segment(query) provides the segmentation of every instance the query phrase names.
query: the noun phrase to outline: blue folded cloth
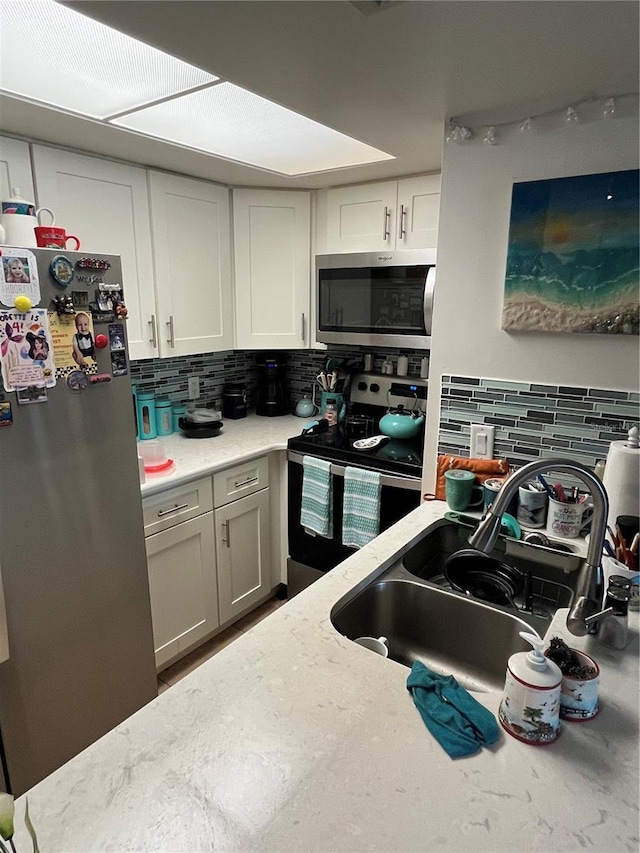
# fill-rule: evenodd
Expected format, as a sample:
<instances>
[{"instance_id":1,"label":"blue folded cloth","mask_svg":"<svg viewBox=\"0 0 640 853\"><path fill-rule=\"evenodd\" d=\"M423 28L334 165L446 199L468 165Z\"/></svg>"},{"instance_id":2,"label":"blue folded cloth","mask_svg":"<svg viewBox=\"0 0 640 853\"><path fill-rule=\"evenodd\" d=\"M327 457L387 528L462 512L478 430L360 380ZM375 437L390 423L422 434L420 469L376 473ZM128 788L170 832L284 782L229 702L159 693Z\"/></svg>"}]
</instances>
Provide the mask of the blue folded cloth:
<instances>
[{"instance_id":1,"label":"blue folded cloth","mask_svg":"<svg viewBox=\"0 0 640 853\"><path fill-rule=\"evenodd\" d=\"M308 531L327 538L333 538L333 494L330 471L331 465L329 461L306 455L303 458L303 478L300 523Z\"/></svg>"},{"instance_id":2,"label":"blue folded cloth","mask_svg":"<svg viewBox=\"0 0 640 853\"><path fill-rule=\"evenodd\" d=\"M491 745L498 739L500 731L494 715L472 697L470 693L458 684L454 676L441 675L430 670L420 662L415 661L407 681L407 687L426 726L452 759L475 753L483 745Z\"/></svg>"},{"instance_id":3,"label":"blue folded cloth","mask_svg":"<svg viewBox=\"0 0 640 853\"><path fill-rule=\"evenodd\" d=\"M373 471L346 466L344 477L344 488L342 541L344 546L359 548L364 546L378 535L379 529L380 503L380 473Z\"/></svg>"}]
</instances>

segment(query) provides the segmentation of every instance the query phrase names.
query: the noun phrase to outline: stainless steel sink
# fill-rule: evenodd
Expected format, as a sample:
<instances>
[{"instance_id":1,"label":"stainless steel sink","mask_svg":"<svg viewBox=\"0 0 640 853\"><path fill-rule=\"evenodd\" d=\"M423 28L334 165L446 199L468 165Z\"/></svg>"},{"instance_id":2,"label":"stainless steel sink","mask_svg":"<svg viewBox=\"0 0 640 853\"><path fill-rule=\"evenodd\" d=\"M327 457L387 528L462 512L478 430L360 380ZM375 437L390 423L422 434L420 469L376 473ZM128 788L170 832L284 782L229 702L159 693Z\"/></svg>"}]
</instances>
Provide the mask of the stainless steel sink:
<instances>
[{"instance_id":1,"label":"stainless steel sink","mask_svg":"<svg viewBox=\"0 0 640 853\"><path fill-rule=\"evenodd\" d=\"M507 661L511 654L530 648L519 636L519 631L528 630L528 625L518 618L492 607L435 587L422 585L414 581L396 579L374 582L348 603L334 608L331 618L336 629L351 640L361 636L385 636L388 640L389 658L409 667L418 659L435 672L453 675L467 689L483 692L502 689Z\"/></svg>"},{"instance_id":2,"label":"stainless steel sink","mask_svg":"<svg viewBox=\"0 0 640 853\"><path fill-rule=\"evenodd\" d=\"M509 655L531 648L518 633L533 628L543 637L557 608L570 606L573 596L572 588L561 570L518 557L506 560L524 571L532 571L534 595L533 604L529 611L479 601L465 594L446 588L442 566L449 555L468 546L468 531L446 521L438 521L427 528L393 563L384 565L335 604L331 613L331 621L337 630L352 641L361 636L387 637L390 659L409 667L418 659L436 672L453 675L467 689L483 692L502 689ZM503 561L505 553L497 553Z\"/></svg>"}]
</instances>

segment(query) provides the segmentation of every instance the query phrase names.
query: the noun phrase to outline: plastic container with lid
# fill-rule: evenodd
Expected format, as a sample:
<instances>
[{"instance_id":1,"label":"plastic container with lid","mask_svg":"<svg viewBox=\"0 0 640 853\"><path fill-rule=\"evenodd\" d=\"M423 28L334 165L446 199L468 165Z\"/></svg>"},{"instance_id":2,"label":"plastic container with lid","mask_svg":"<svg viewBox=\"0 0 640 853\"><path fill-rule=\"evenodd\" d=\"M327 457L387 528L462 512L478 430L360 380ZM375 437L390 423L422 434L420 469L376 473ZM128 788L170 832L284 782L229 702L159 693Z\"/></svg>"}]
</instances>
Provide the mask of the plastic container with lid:
<instances>
[{"instance_id":1,"label":"plastic container with lid","mask_svg":"<svg viewBox=\"0 0 640 853\"><path fill-rule=\"evenodd\" d=\"M155 410L155 395L151 392L138 392L137 397L137 410L138 438L141 440L155 439L157 436Z\"/></svg>"},{"instance_id":2,"label":"plastic container with lid","mask_svg":"<svg viewBox=\"0 0 640 853\"><path fill-rule=\"evenodd\" d=\"M172 405L171 400L167 399L157 399L155 405L156 433L160 436L173 434Z\"/></svg>"},{"instance_id":3,"label":"plastic container with lid","mask_svg":"<svg viewBox=\"0 0 640 853\"><path fill-rule=\"evenodd\" d=\"M163 443L159 440L152 440L138 446L138 453L142 457L144 465L144 472L146 477L163 476L173 472L175 468L174 461L167 456Z\"/></svg>"},{"instance_id":4,"label":"plastic container with lid","mask_svg":"<svg viewBox=\"0 0 640 853\"><path fill-rule=\"evenodd\" d=\"M551 743L558 737L560 726L560 705L562 678L562 673L558 665L543 655L544 640L531 629L533 633L519 632L519 635L533 646L532 651L516 653L509 658L507 667L503 697L499 709L499 720L504 729L511 735L520 741L534 745L543 745Z\"/></svg>"}]
</instances>

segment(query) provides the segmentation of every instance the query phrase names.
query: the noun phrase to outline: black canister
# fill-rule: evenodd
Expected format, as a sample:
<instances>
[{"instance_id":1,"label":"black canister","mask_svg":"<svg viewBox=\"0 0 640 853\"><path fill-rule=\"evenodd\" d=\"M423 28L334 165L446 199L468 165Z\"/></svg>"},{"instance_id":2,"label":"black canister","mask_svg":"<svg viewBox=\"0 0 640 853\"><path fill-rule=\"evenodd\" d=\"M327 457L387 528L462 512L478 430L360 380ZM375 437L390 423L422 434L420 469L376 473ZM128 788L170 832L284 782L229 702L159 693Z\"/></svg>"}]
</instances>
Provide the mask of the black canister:
<instances>
[{"instance_id":1,"label":"black canister","mask_svg":"<svg viewBox=\"0 0 640 853\"><path fill-rule=\"evenodd\" d=\"M281 356L265 356L259 358L257 364L258 384L257 391L256 414L263 416L279 416L288 414L289 410L286 383L286 363Z\"/></svg>"},{"instance_id":2,"label":"black canister","mask_svg":"<svg viewBox=\"0 0 640 853\"><path fill-rule=\"evenodd\" d=\"M247 392L246 385L237 383L225 385L223 389L223 417L227 419L239 419L247 416Z\"/></svg>"}]
</instances>

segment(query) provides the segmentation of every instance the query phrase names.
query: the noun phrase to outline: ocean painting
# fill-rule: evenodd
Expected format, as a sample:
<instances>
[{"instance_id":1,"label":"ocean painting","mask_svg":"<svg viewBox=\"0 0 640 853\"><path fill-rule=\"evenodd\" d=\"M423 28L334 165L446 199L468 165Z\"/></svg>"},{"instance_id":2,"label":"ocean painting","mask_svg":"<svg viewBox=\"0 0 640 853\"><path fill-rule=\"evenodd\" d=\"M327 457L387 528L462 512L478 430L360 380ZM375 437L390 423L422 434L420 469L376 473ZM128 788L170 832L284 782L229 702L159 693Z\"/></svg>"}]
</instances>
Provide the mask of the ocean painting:
<instances>
[{"instance_id":1,"label":"ocean painting","mask_svg":"<svg viewBox=\"0 0 640 853\"><path fill-rule=\"evenodd\" d=\"M628 170L608 173L517 183L513 186L502 321L502 329L507 330L639 335L639 299L639 170Z\"/></svg>"}]
</instances>

